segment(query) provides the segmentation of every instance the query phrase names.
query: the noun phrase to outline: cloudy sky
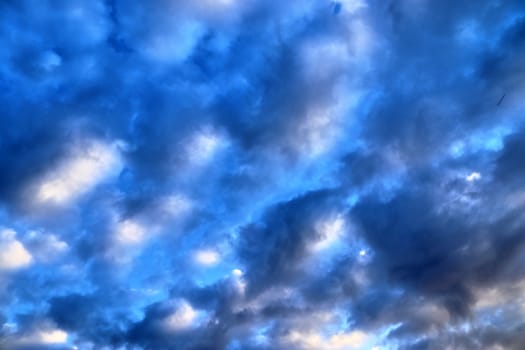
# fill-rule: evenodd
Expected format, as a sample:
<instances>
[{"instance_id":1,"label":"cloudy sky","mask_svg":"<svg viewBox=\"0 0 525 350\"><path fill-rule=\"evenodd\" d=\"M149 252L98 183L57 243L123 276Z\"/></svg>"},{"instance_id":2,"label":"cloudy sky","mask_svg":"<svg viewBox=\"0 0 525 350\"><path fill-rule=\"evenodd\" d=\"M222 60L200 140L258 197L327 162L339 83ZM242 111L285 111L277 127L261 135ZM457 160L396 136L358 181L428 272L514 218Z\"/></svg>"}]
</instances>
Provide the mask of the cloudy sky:
<instances>
[{"instance_id":1,"label":"cloudy sky","mask_svg":"<svg viewBox=\"0 0 525 350\"><path fill-rule=\"evenodd\" d=\"M290 1L256 0L0 0L0 350L360 350L523 349L525 320L525 2L517 0L296 0Z\"/></svg>"}]
</instances>

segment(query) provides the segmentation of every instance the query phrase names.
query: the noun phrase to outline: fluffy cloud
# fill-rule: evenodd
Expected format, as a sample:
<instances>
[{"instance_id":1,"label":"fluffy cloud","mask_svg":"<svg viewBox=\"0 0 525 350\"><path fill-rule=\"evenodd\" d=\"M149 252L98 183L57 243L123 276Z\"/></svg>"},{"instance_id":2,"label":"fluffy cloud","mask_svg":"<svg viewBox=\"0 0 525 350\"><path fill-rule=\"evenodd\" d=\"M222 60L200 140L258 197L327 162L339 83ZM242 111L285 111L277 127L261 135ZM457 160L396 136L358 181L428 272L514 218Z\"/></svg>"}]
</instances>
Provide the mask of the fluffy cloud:
<instances>
[{"instance_id":1,"label":"fluffy cloud","mask_svg":"<svg viewBox=\"0 0 525 350\"><path fill-rule=\"evenodd\" d=\"M16 240L16 233L11 230L4 230L0 233L0 270L8 271L15 270L29 266L33 260L32 255L28 252L24 246L20 241Z\"/></svg>"},{"instance_id":2,"label":"fluffy cloud","mask_svg":"<svg viewBox=\"0 0 525 350\"><path fill-rule=\"evenodd\" d=\"M524 216L525 92L525 8L521 1L425 1L329 0L279 1L245 0L151 1L97 0L89 2L44 0L37 3L6 1L0 3L0 99L2 109L0 135L0 226L7 228L0 232L0 349L250 349L520 349L523 339L525 260Z\"/></svg>"},{"instance_id":3,"label":"fluffy cloud","mask_svg":"<svg viewBox=\"0 0 525 350\"><path fill-rule=\"evenodd\" d=\"M36 189L36 197L37 201L44 204L49 203L65 204L91 189L112 172L117 174L119 170L117 151L113 147L95 142L91 144L88 141L88 144L79 146L78 154L66 160L55 170L46 175Z\"/></svg>"}]
</instances>

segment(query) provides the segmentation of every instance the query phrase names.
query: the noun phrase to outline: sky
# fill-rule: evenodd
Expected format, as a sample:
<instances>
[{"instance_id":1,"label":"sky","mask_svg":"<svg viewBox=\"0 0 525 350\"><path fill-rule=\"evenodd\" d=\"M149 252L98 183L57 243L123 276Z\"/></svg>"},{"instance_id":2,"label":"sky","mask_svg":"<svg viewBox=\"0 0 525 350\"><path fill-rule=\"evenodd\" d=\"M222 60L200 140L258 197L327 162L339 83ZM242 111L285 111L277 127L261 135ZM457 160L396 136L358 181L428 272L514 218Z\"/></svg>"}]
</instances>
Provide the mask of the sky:
<instances>
[{"instance_id":1,"label":"sky","mask_svg":"<svg viewBox=\"0 0 525 350\"><path fill-rule=\"evenodd\" d=\"M0 0L0 350L398 350L523 349L525 321L525 3L520 0L337 0L147 0Z\"/></svg>"}]
</instances>

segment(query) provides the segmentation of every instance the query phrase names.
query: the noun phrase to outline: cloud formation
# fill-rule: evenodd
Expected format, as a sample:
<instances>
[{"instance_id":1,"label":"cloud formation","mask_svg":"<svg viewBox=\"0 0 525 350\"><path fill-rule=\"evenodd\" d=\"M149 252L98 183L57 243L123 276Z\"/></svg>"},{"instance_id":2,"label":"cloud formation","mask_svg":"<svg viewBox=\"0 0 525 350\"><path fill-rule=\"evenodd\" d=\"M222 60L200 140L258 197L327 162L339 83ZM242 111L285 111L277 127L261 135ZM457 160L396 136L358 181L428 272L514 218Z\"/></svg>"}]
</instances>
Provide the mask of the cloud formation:
<instances>
[{"instance_id":1,"label":"cloud formation","mask_svg":"<svg viewBox=\"0 0 525 350\"><path fill-rule=\"evenodd\" d=\"M150 1L98 0L90 1L0 1L0 102L1 106L0 155L0 349L89 349L274 350L345 349L521 349L525 308L525 207L525 5L520 1L441 1L315 0L287 1L240 0Z\"/></svg>"}]
</instances>

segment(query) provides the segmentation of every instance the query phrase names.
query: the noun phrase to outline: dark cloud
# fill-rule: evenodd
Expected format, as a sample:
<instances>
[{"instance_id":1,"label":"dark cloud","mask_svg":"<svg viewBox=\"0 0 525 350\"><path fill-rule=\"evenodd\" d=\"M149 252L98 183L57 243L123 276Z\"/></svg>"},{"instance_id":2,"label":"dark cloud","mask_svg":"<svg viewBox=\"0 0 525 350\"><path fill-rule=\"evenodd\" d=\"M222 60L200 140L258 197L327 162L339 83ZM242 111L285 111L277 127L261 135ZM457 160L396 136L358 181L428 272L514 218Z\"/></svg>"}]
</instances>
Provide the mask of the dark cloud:
<instances>
[{"instance_id":1,"label":"dark cloud","mask_svg":"<svg viewBox=\"0 0 525 350\"><path fill-rule=\"evenodd\" d=\"M308 244L322 238L324 232L319 232L315 226L317 220L322 220L324 216L332 215L337 208L337 202L334 202L332 191L318 191L293 199L288 202L278 204L265 213L261 223L255 223L241 229L239 240L238 255L245 265L250 287L256 291L261 288L268 287L275 283L289 282L296 275L301 263L307 254Z\"/></svg>"},{"instance_id":2,"label":"dark cloud","mask_svg":"<svg viewBox=\"0 0 525 350\"><path fill-rule=\"evenodd\" d=\"M525 134L521 133L510 134L505 140L505 145L497 161L497 166L495 174L499 181L504 182L513 182L519 184L521 181L525 168L520 160L520 155L525 149Z\"/></svg>"}]
</instances>

